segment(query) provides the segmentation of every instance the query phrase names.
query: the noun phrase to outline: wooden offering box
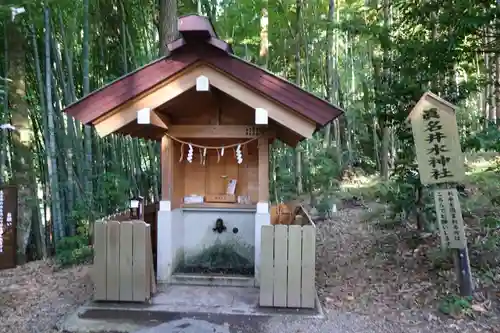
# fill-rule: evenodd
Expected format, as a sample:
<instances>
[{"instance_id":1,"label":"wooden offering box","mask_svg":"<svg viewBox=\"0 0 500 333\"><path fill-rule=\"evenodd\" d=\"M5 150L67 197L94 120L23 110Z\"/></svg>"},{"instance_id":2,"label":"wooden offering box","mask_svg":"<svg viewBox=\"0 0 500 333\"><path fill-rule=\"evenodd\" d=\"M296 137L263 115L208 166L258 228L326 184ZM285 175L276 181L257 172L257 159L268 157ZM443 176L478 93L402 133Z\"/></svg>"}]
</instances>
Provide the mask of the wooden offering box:
<instances>
[{"instance_id":1,"label":"wooden offering box","mask_svg":"<svg viewBox=\"0 0 500 333\"><path fill-rule=\"evenodd\" d=\"M236 202L236 198L234 194L222 194L218 195L210 194L208 195L206 195L206 199L205 202L210 203L234 203Z\"/></svg>"}]
</instances>

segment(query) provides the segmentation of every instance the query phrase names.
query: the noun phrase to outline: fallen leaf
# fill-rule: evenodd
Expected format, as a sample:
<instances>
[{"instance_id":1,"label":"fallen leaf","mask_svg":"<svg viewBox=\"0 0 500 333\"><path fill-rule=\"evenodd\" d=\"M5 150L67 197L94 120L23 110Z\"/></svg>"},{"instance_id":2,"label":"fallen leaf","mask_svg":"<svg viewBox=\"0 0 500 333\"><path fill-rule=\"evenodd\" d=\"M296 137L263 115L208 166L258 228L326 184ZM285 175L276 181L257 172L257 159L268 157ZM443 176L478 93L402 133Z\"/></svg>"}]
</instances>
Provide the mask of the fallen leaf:
<instances>
[{"instance_id":1,"label":"fallen leaf","mask_svg":"<svg viewBox=\"0 0 500 333\"><path fill-rule=\"evenodd\" d=\"M471 306L472 310L473 310L477 312L485 313L488 311L482 306L484 305L478 304L474 304Z\"/></svg>"}]
</instances>

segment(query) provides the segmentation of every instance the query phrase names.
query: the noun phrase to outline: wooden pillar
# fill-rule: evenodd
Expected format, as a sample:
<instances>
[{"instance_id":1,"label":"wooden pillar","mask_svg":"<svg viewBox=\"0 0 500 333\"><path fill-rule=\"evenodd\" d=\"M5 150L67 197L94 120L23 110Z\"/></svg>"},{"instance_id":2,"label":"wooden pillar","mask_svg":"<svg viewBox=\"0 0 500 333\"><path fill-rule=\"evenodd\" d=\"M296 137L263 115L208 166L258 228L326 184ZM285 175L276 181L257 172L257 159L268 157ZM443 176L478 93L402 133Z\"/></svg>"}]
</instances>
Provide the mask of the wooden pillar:
<instances>
[{"instance_id":1,"label":"wooden pillar","mask_svg":"<svg viewBox=\"0 0 500 333\"><path fill-rule=\"evenodd\" d=\"M258 139L258 202L266 203L269 202L269 140L268 136L263 136Z\"/></svg>"},{"instance_id":2,"label":"wooden pillar","mask_svg":"<svg viewBox=\"0 0 500 333\"><path fill-rule=\"evenodd\" d=\"M255 241L254 257L255 281L255 285L259 287L261 277L260 266L261 258L262 226L271 224L269 206L269 135L258 138L258 201L256 209L254 237Z\"/></svg>"},{"instance_id":3,"label":"wooden pillar","mask_svg":"<svg viewBox=\"0 0 500 333\"><path fill-rule=\"evenodd\" d=\"M157 280L163 282L167 282L172 274L173 257L172 242L174 235L172 226L174 222L172 211L172 204L174 189L174 176L173 172L174 162L174 141L169 137L165 135L161 141L160 161L161 175L161 200L159 204L159 209L157 217Z\"/></svg>"},{"instance_id":4,"label":"wooden pillar","mask_svg":"<svg viewBox=\"0 0 500 333\"><path fill-rule=\"evenodd\" d=\"M174 183L173 178L174 158L174 141L166 135L162 137L161 144L160 162L161 168L161 200L166 201L172 201L174 192L173 189Z\"/></svg>"}]
</instances>

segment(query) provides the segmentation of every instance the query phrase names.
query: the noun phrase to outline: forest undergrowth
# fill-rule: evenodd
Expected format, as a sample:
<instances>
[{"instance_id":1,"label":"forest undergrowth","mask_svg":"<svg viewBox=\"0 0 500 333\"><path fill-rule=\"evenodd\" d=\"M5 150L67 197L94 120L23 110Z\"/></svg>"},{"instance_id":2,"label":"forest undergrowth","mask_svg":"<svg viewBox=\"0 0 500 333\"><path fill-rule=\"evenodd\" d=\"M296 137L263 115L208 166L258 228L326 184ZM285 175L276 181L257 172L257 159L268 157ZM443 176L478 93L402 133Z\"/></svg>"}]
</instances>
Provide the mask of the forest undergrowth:
<instances>
[{"instance_id":1,"label":"forest undergrowth","mask_svg":"<svg viewBox=\"0 0 500 333\"><path fill-rule=\"evenodd\" d=\"M383 316L396 321L405 321L412 324L422 321L443 321L462 322L487 327L498 327L500 315L500 187L499 159L480 159L469 160L467 179L459 189L468 242L473 279L476 286L473 297L459 297L451 253L440 250L440 239L431 215L424 231L417 229L413 213L402 211L396 199L400 191L398 182L379 183L367 177L358 177L350 182L342 184L340 192L330 200L330 204L335 203L338 212L326 214L311 208L317 217L317 282L319 294L326 308L358 312L370 315ZM432 214L433 204L430 200L424 208Z\"/></svg>"}]
</instances>

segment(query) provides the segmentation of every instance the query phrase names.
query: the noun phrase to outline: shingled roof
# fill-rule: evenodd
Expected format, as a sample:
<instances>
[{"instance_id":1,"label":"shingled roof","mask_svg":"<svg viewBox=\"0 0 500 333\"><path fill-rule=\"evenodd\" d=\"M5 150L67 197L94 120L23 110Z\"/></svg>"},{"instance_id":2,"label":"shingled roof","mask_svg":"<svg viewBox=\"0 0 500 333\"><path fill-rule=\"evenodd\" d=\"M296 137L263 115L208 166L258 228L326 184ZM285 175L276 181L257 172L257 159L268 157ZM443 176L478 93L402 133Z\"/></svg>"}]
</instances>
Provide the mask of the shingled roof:
<instances>
[{"instance_id":1,"label":"shingled roof","mask_svg":"<svg viewBox=\"0 0 500 333\"><path fill-rule=\"evenodd\" d=\"M181 38L167 45L171 55L159 59L106 85L65 108L64 112L85 124L93 124L122 105L153 89L160 84L182 73L192 66L201 62L214 68L233 79L247 88L259 93L268 99L300 115L310 121L316 123L317 128L324 126L343 113L342 109L310 93L288 81L273 74L234 55L231 46L219 39L211 22L205 17L194 15L190 15L179 18L178 25Z\"/></svg>"}]
</instances>

